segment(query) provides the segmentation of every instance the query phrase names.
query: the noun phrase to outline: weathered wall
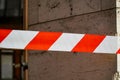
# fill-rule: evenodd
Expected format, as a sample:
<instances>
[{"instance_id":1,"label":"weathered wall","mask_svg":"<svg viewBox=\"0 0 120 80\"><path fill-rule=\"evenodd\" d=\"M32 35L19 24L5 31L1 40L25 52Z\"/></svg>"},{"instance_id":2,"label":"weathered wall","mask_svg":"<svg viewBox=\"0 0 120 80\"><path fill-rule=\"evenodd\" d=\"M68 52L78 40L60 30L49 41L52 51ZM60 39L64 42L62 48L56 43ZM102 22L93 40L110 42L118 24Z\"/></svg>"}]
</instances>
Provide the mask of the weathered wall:
<instances>
[{"instance_id":1,"label":"weathered wall","mask_svg":"<svg viewBox=\"0 0 120 80\"><path fill-rule=\"evenodd\" d=\"M29 28L30 30L51 31L70 32L75 33L83 33L100 34L115 35L116 31L116 25L115 0L33 0L29 0ZM112 80L113 75L116 71L116 55L97 54L81 53L58 52L56 52L36 51L29 51L29 80L80 80Z\"/></svg>"}]
</instances>

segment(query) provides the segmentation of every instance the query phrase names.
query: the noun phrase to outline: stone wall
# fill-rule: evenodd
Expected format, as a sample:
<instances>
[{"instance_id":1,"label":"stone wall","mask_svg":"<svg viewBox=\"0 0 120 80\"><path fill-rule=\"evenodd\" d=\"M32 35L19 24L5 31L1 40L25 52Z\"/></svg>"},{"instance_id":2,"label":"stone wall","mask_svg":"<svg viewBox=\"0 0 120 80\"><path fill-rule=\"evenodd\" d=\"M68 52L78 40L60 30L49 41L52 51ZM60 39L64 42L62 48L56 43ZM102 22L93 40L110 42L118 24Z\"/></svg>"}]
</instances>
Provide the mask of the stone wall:
<instances>
[{"instance_id":1,"label":"stone wall","mask_svg":"<svg viewBox=\"0 0 120 80\"><path fill-rule=\"evenodd\" d=\"M75 33L85 33L94 34L115 35L116 33L116 10L115 6L116 2L115 0L33 0L29 0L29 30L46 31L64 32ZM116 71L116 55L98 54L81 53L61 52L33 51L29 51L29 80L80 80L112 80L113 75Z\"/></svg>"}]
</instances>

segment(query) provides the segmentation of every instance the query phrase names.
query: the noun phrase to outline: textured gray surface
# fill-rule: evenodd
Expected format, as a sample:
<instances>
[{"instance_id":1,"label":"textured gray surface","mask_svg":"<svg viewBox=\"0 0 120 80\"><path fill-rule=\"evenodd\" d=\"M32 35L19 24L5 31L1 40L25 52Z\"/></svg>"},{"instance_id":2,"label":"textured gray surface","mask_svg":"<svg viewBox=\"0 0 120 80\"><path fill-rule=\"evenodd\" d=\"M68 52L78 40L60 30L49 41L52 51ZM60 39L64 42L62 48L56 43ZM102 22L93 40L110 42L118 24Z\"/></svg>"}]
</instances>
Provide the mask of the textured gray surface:
<instances>
[{"instance_id":1,"label":"textured gray surface","mask_svg":"<svg viewBox=\"0 0 120 80\"><path fill-rule=\"evenodd\" d=\"M102 10L113 8L117 7L116 6L116 1L118 0L101 0L101 2L102 8L101 6Z\"/></svg>"},{"instance_id":2,"label":"textured gray surface","mask_svg":"<svg viewBox=\"0 0 120 80\"><path fill-rule=\"evenodd\" d=\"M112 80L113 74L115 73L116 65L116 59L115 61L116 56L115 55L97 54L90 54L76 53L58 52L46 52L34 51L30 51L29 54L29 80L62 80Z\"/></svg>"},{"instance_id":3,"label":"textured gray surface","mask_svg":"<svg viewBox=\"0 0 120 80\"><path fill-rule=\"evenodd\" d=\"M28 0L28 6L29 6L28 10L29 14L28 13L29 17L29 21L28 19L29 23L29 24L33 24L38 23L39 18L37 17L39 17L38 14L39 14L38 11L38 7L39 5L38 4L39 0L34 0L36 1L32 0Z\"/></svg>"},{"instance_id":4,"label":"textured gray surface","mask_svg":"<svg viewBox=\"0 0 120 80\"><path fill-rule=\"evenodd\" d=\"M115 0L38 0L32 1L34 0L29 0L29 24L36 24L36 23L49 21L57 19L66 18L72 16L84 14L94 12L103 10L113 8L115 8L116 3Z\"/></svg>"},{"instance_id":5,"label":"textured gray surface","mask_svg":"<svg viewBox=\"0 0 120 80\"><path fill-rule=\"evenodd\" d=\"M31 0L29 0L30 5L29 8L31 10L29 14L29 29L31 30L44 31L51 31L75 33L81 33L100 34L115 35L116 31L116 18L114 6L114 1L112 0L36 0L36 2ZM58 52L35 51L34 51L29 51L29 80L79 80L112 80L113 75L116 71L116 55L96 54L78 53ZM48 7L46 7L46 3L47 4L53 8L55 7L55 9L51 10L50 11ZM72 9L72 14L70 10L71 10L70 6L74 7L74 9ZM69 5L68 2L72 2ZM84 8L79 7L81 6L84 7ZM83 10L81 12L80 8L81 9ZM33 13L32 9L33 10L35 11ZM95 8L91 8L91 6L93 7ZM58 6L58 7L55 6L59 5ZM88 6L89 3L89 8Z\"/></svg>"},{"instance_id":6,"label":"textured gray surface","mask_svg":"<svg viewBox=\"0 0 120 80\"><path fill-rule=\"evenodd\" d=\"M95 13L88 14L77 16L64 19L52 21L43 23L30 26L29 25L29 29L33 30L46 31L51 31L66 32L79 33L83 33L98 34L102 34L115 35L116 33L116 22L115 9L110 9L112 10L103 11Z\"/></svg>"}]
</instances>

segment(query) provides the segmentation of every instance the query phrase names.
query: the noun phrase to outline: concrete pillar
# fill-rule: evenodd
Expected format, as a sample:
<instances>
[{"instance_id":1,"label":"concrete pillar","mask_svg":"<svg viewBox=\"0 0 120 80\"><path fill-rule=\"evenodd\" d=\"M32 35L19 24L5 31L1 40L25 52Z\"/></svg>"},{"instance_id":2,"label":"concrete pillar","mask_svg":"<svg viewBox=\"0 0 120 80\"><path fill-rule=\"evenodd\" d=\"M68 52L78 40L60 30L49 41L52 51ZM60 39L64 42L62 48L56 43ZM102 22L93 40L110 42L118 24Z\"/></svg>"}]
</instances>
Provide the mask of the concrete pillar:
<instances>
[{"instance_id":1,"label":"concrete pillar","mask_svg":"<svg viewBox=\"0 0 120 80\"><path fill-rule=\"evenodd\" d=\"M120 1L118 0L116 0L116 25L117 31L116 36L120 37ZM117 71L114 76L114 80L120 80L120 54L117 54ZM120 45L120 39L118 37L118 48Z\"/></svg>"}]
</instances>

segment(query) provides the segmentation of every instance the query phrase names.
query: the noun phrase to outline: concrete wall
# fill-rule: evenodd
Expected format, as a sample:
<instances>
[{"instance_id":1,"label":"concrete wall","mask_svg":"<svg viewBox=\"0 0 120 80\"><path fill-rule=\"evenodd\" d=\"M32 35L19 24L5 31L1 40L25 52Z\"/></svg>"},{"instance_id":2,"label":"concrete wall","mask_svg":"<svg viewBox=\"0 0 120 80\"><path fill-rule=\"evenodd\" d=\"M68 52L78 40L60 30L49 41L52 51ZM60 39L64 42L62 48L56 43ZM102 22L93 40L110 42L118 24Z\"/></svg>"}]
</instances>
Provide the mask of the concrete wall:
<instances>
[{"instance_id":1,"label":"concrete wall","mask_svg":"<svg viewBox=\"0 0 120 80\"><path fill-rule=\"evenodd\" d=\"M29 0L29 30L52 31L68 32L73 33L81 33L100 34L115 35L116 31L116 11L115 4L116 4L115 0L33 0ZM99 54L79 53L61 52L57 52L37 51L29 51L29 80L80 80L112 80L113 75L116 71L116 55Z\"/></svg>"}]
</instances>

